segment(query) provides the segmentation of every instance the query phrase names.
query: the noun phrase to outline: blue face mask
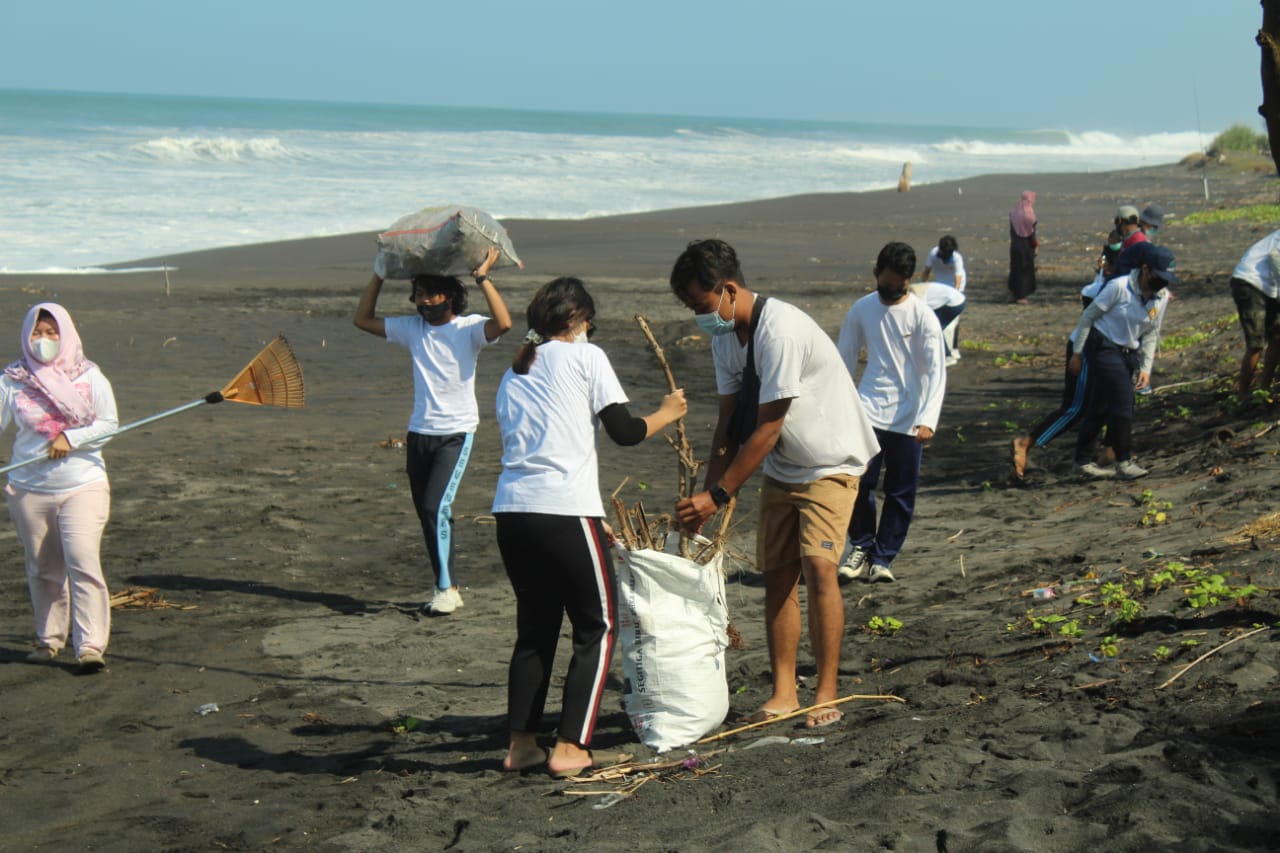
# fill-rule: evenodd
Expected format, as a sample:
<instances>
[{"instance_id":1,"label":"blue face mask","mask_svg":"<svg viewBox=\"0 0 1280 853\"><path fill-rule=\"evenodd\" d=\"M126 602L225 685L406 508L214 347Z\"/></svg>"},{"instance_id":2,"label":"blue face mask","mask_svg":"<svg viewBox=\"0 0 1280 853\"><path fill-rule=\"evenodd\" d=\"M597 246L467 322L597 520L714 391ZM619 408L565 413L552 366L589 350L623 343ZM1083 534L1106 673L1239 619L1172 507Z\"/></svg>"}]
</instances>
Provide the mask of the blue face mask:
<instances>
[{"instance_id":1,"label":"blue face mask","mask_svg":"<svg viewBox=\"0 0 1280 853\"><path fill-rule=\"evenodd\" d=\"M722 291L720 299L715 310L708 313L695 315L694 319L699 328L710 335L717 336L732 333L735 329L735 320L726 320L720 316L720 312L726 291ZM731 300L731 306L735 303Z\"/></svg>"}]
</instances>

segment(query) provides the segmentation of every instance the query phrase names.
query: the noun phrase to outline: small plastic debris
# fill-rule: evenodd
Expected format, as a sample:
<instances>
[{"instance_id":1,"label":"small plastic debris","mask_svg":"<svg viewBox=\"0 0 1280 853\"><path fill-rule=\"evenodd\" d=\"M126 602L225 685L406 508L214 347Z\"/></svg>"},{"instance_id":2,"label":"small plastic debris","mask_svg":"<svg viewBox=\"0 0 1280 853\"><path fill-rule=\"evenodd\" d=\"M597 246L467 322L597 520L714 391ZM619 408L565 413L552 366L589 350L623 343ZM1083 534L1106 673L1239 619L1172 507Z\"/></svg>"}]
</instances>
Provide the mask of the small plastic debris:
<instances>
[{"instance_id":1,"label":"small plastic debris","mask_svg":"<svg viewBox=\"0 0 1280 853\"><path fill-rule=\"evenodd\" d=\"M613 793L606 796L598 803L594 804L592 808L596 810L603 810L611 807L626 798L627 793Z\"/></svg>"},{"instance_id":2,"label":"small plastic debris","mask_svg":"<svg viewBox=\"0 0 1280 853\"><path fill-rule=\"evenodd\" d=\"M1151 549L1149 549L1144 551L1142 555L1144 559L1154 559L1163 556L1161 552Z\"/></svg>"},{"instance_id":3,"label":"small plastic debris","mask_svg":"<svg viewBox=\"0 0 1280 853\"><path fill-rule=\"evenodd\" d=\"M750 749L768 745L773 745L786 744L790 743L790 739L784 736L768 736L757 739L742 749Z\"/></svg>"},{"instance_id":4,"label":"small plastic debris","mask_svg":"<svg viewBox=\"0 0 1280 853\"><path fill-rule=\"evenodd\" d=\"M1056 590L1052 587L1044 587L1042 588L1038 588L1032 591L1032 596L1037 599L1053 599L1056 595Z\"/></svg>"},{"instance_id":5,"label":"small plastic debris","mask_svg":"<svg viewBox=\"0 0 1280 853\"><path fill-rule=\"evenodd\" d=\"M206 716L210 714L219 712L220 710L219 706L215 703L207 703L195 708L195 714L202 716Z\"/></svg>"},{"instance_id":6,"label":"small plastic debris","mask_svg":"<svg viewBox=\"0 0 1280 853\"><path fill-rule=\"evenodd\" d=\"M804 746L817 745L825 742L825 737L799 737L790 741L793 746Z\"/></svg>"}]
</instances>

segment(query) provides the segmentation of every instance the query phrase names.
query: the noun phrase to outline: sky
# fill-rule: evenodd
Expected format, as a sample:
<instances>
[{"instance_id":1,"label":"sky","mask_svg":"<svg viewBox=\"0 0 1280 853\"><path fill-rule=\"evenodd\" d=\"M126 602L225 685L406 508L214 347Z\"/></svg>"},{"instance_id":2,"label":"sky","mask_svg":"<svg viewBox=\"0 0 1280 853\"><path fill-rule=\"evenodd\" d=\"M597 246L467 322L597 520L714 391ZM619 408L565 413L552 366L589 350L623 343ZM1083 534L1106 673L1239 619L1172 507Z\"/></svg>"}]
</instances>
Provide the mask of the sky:
<instances>
[{"instance_id":1,"label":"sky","mask_svg":"<svg viewBox=\"0 0 1280 853\"><path fill-rule=\"evenodd\" d=\"M798 119L1030 129L1215 132L1238 122L1260 129L1259 50L1254 41L1262 10L1254 0L1125 3L1069 0L1059 2L800 0L769 4L758 0L653 0L618 4L596 0L385 0L370 5L346 0L223 0L215 3L127 0L40 3L7 1L0 30L0 88L120 92L579 111Z\"/></svg>"}]
</instances>

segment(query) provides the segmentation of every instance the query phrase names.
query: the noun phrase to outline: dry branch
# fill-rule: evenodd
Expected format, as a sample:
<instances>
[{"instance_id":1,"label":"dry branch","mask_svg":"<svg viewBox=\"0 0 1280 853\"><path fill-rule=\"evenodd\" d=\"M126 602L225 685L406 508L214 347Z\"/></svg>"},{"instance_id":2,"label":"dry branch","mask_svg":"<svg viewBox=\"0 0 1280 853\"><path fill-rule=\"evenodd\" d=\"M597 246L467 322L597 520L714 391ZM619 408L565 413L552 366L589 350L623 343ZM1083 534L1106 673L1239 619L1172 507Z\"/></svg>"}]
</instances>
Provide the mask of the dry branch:
<instances>
[{"instance_id":1,"label":"dry branch","mask_svg":"<svg viewBox=\"0 0 1280 853\"><path fill-rule=\"evenodd\" d=\"M1269 626L1264 626L1234 638L1207 652L1181 669L1179 672L1157 687L1157 690L1167 687L1177 680L1188 671L1195 666L1212 655L1233 644L1259 633L1263 631L1269 630Z\"/></svg>"},{"instance_id":2,"label":"dry branch","mask_svg":"<svg viewBox=\"0 0 1280 853\"><path fill-rule=\"evenodd\" d=\"M739 733L791 719L821 709L831 707L854 700L871 700L894 701L906 704L906 700L891 694L868 695L862 694L854 694L848 696L816 704L787 713L773 716L766 720L745 725L728 731L705 737L697 741L698 744L719 740Z\"/></svg>"}]
</instances>

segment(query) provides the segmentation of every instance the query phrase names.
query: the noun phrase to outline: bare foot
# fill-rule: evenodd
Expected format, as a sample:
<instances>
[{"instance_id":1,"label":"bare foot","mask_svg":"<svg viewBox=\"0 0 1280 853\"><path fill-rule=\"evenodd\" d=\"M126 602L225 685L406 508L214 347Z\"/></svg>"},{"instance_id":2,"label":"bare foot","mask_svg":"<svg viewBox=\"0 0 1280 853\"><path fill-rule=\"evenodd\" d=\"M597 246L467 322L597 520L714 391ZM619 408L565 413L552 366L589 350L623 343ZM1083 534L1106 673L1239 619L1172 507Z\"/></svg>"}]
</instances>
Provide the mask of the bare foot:
<instances>
[{"instance_id":1,"label":"bare foot","mask_svg":"<svg viewBox=\"0 0 1280 853\"><path fill-rule=\"evenodd\" d=\"M842 719L843 715L839 709L828 707L809 712L806 716L806 727L810 728L823 727L831 725L838 722Z\"/></svg>"},{"instance_id":2,"label":"bare foot","mask_svg":"<svg viewBox=\"0 0 1280 853\"><path fill-rule=\"evenodd\" d=\"M524 772L542 767L547 764L550 754L550 750L539 747L534 750L521 750L518 754L514 750L509 752L502 762L502 769L507 772Z\"/></svg>"},{"instance_id":3,"label":"bare foot","mask_svg":"<svg viewBox=\"0 0 1280 853\"><path fill-rule=\"evenodd\" d=\"M1027 436L1020 436L1012 440L1012 462L1015 474L1019 479L1024 476L1027 463L1027 455L1032 443L1031 439Z\"/></svg>"}]
</instances>

